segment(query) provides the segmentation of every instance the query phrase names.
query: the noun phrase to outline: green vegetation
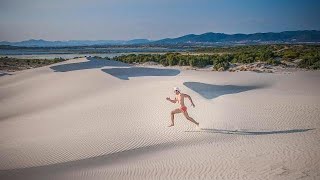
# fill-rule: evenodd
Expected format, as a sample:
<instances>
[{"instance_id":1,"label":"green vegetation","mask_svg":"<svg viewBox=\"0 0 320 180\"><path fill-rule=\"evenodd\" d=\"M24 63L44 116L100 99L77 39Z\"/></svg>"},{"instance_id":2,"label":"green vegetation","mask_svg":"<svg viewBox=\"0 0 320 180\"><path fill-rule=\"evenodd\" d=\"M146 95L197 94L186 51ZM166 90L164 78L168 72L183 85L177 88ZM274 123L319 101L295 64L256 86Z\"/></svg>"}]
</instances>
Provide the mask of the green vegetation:
<instances>
[{"instance_id":1,"label":"green vegetation","mask_svg":"<svg viewBox=\"0 0 320 180\"><path fill-rule=\"evenodd\" d=\"M281 61L288 61L293 63L297 62L297 66L301 68L314 69L320 69L320 45L251 45L249 46L218 47L211 47L196 49L192 55L188 54L173 53L159 54L133 54L118 56L113 59L115 60L127 63L142 63L150 61L156 62L165 66L173 66L177 65L182 66L189 66L201 68L212 64L215 70L227 70L231 63L238 63L245 64L257 62L263 62L267 64L276 65L281 64Z\"/></svg>"},{"instance_id":2,"label":"green vegetation","mask_svg":"<svg viewBox=\"0 0 320 180\"><path fill-rule=\"evenodd\" d=\"M21 59L6 57L0 57L0 70L9 71L16 71L33 68L44 66L60 62L67 60L62 58L48 59Z\"/></svg>"},{"instance_id":3,"label":"green vegetation","mask_svg":"<svg viewBox=\"0 0 320 180\"><path fill-rule=\"evenodd\" d=\"M111 60L108 56L104 57L97 56L93 56L92 58L102 60ZM90 57L89 56L89 58L90 58Z\"/></svg>"},{"instance_id":4,"label":"green vegetation","mask_svg":"<svg viewBox=\"0 0 320 180\"><path fill-rule=\"evenodd\" d=\"M281 63L280 60L282 61L297 62L297 66L301 68L314 69L320 69L319 65L320 63L320 45L254 45L250 46L245 46L223 47L218 47L202 48L195 50L195 52L202 53L216 53L224 55L225 54L234 54L234 59L231 63L250 63L259 61L263 62L267 62L269 64L277 65Z\"/></svg>"},{"instance_id":5,"label":"green vegetation","mask_svg":"<svg viewBox=\"0 0 320 180\"><path fill-rule=\"evenodd\" d=\"M115 57L112 59L119 61L127 63L142 63L150 61L156 62L163 65L164 66L176 66L174 65L185 66L204 67L207 65L211 65L213 64L213 60L219 56L213 55L200 55L196 56L192 55L185 55L178 53L167 53L165 54L137 54L139 55L134 54L124 55Z\"/></svg>"}]
</instances>

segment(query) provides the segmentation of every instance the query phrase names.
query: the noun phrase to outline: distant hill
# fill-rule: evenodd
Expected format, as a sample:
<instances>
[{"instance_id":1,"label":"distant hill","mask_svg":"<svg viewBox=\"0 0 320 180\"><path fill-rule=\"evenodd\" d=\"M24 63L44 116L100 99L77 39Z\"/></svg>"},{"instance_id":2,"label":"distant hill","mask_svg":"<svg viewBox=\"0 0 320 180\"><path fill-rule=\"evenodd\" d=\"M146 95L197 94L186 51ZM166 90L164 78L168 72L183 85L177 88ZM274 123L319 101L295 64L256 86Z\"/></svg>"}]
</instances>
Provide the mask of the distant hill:
<instances>
[{"instance_id":1,"label":"distant hill","mask_svg":"<svg viewBox=\"0 0 320 180\"><path fill-rule=\"evenodd\" d=\"M103 45L125 45L142 44L149 43L150 41L146 39L136 39L127 41L119 40L98 40L94 41L90 40L80 40L60 41L48 41L40 39L39 40L31 39L30 40L18 42L10 42L4 41L0 42L0 45L21 46L19 47L54 47L73 46L84 46Z\"/></svg>"},{"instance_id":2,"label":"distant hill","mask_svg":"<svg viewBox=\"0 0 320 180\"><path fill-rule=\"evenodd\" d=\"M152 41L148 40L149 39L135 39L133 40L126 41L126 44L146 44Z\"/></svg>"},{"instance_id":3,"label":"distant hill","mask_svg":"<svg viewBox=\"0 0 320 180\"><path fill-rule=\"evenodd\" d=\"M213 33L211 32L198 35L191 34L176 38L168 38L152 42L152 43L157 44L208 44L231 43L241 43L245 44L256 43L268 43L285 42L289 43L306 42L320 42L320 31L311 30L309 31L288 31L276 33L271 32L269 33L265 33L243 34L235 34Z\"/></svg>"},{"instance_id":4,"label":"distant hill","mask_svg":"<svg viewBox=\"0 0 320 180\"><path fill-rule=\"evenodd\" d=\"M81 40L59 41L47 41L42 39L38 40L33 39L25 41L17 42L10 42L4 41L0 42L0 45L5 45L25 47L52 47L75 46L82 46L105 45L145 45L149 44L154 45L174 45L178 44L197 45L197 44L204 45L234 44L244 44L285 43L320 43L320 31L312 30L306 30L304 31L286 31L277 33L271 32L265 33L243 34L232 34L216 33L210 32L198 35L192 34L187 35L176 38L168 38L155 41L151 41L147 39L135 39L126 41L122 40L98 40L94 41L90 40Z\"/></svg>"}]
</instances>

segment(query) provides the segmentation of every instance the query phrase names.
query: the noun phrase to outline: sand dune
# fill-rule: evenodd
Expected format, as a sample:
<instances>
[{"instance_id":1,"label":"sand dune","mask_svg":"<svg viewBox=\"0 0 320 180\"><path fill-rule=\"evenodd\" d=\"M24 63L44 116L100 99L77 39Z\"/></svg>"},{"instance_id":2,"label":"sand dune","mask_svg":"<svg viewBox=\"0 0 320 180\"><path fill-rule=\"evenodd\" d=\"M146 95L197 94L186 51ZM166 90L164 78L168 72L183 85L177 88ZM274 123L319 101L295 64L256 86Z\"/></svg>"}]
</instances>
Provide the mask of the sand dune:
<instances>
[{"instance_id":1,"label":"sand dune","mask_svg":"<svg viewBox=\"0 0 320 180\"><path fill-rule=\"evenodd\" d=\"M171 68L137 67L118 62L81 58L53 65L0 76L0 179L215 179L320 179L320 96L320 72L296 72L289 74L269 74L246 72L237 73L198 71ZM197 107L193 108L187 103L190 115L200 122L202 130L198 130L181 115L176 116L176 125L169 129L170 111L178 106L170 103L164 99L173 95L172 86L177 86L192 97Z\"/></svg>"}]
</instances>

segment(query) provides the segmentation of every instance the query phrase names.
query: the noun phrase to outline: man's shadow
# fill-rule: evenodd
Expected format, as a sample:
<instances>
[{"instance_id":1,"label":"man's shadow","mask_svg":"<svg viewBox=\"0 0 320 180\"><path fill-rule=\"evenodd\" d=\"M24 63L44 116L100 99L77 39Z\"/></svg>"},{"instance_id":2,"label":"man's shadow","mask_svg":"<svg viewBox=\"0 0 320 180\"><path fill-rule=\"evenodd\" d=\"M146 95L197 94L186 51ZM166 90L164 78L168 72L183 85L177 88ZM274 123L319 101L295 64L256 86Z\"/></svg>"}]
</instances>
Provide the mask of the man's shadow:
<instances>
[{"instance_id":1,"label":"man's shadow","mask_svg":"<svg viewBox=\"0 0 320 180\"><path fill-rule=\"evenodd\" d=\"M313 129L299 129L283 130L267 131L263 131L245 130L231 130L217 129L201 128L201 130L193 131L184 131L187 132L194 132L211 133L227 134L238 135L262 135L279 134L287 134L296 133L300 133L312 130L315 130Z\"/></svg>"},{"instance_id":2,"label":"man's shadow","mask_svg":"<svg viewBox=\"0 0 320 180\"><path fill-rule=\"evenodd\" d=\"M64 64L52 66L50 68L54 70L56 72L65 72L81 70L88 69L92 69L101 68L106 66L123 67L127 67L131 66L127 64L122 62L111 60L97 59L90 57L86 59L88 60L88 61L76 63Z\"/></svg>"},{"instance_id":3,"label":"man's shadow","mask_svg":"<svg viewBox=\"0 0 320 180\"><path fill-rule=\"evenodd\" d=\"M263 88L267 86L268 85L256 85L248 86L228 85L219 85L209 84L198 82L184 82L183 84L190 89L196 92L206 99L213 99L223 95L229 94L233 94L251 90Z\"/></svg>"}]
</instances>

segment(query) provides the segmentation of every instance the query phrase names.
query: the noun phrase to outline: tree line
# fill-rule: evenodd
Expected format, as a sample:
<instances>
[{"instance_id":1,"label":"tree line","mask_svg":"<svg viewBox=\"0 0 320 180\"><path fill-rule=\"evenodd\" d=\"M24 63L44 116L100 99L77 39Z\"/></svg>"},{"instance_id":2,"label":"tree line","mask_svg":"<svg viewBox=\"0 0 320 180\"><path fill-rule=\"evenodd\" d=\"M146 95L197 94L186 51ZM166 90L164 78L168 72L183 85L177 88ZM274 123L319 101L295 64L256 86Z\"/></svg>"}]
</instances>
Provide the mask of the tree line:
<instances>
[{"instance_id":1,"label":"tree line","mask_svg":"<svg viewBox=\"0 0 320 180\"><path fill-rule=\"evenodd\" d=\"M150 61L156 62L165 66L189 66L202 68L211 64L215 70L222 69L227 70L232 63L240 63L244 64L256 62L263 62L274 65L278 65L285 61L296 63L298 67L312 69L320 69L320 46L316 45L252 45L250 46L220 47L202 48L194 50L198 54L165 53L167 54L131 54L114 57L115 60L127 63L142 63Z\"/></svg>"},{"instance_id":2,"label":"tree line","mask_svg":"<svg viewBox=\"0 0 320 180\"><path fill-rule=\"evenodd\" d=\"M67 59L60 58L50 59L21 59L9 57L0 57L0 70L7 71L16 71L33 68L40 67L52 64L61 62L67 60Z\"/></svg>"}]
</instances>

